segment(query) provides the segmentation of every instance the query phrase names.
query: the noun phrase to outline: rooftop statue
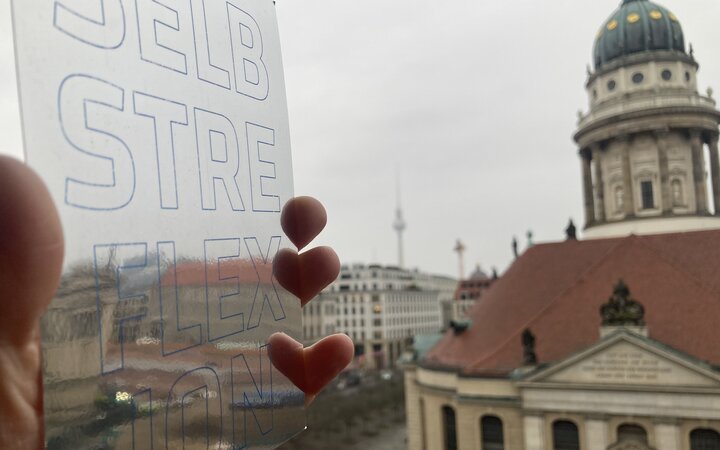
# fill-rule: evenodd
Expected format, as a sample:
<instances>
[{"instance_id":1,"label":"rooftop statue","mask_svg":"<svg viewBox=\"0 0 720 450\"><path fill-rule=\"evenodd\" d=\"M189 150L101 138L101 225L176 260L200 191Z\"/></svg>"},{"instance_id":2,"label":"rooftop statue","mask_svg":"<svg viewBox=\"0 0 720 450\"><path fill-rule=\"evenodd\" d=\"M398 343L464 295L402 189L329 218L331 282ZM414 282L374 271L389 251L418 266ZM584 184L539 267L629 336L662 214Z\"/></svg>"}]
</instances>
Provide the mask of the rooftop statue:
<instances>
[{"instance_id":1,"label":"rooftop statue","mask_svg":"<svg viewBox=\"0 0 720 450\"><path fill-rule=\"evenodd\" d=\"M613 294L607 303L600 308L603 326L640 326L645 325L644 316L644 307L637 301L630 296L630 290L624 281L620 280L614 289Z\"/></svg>"}]
</instances>

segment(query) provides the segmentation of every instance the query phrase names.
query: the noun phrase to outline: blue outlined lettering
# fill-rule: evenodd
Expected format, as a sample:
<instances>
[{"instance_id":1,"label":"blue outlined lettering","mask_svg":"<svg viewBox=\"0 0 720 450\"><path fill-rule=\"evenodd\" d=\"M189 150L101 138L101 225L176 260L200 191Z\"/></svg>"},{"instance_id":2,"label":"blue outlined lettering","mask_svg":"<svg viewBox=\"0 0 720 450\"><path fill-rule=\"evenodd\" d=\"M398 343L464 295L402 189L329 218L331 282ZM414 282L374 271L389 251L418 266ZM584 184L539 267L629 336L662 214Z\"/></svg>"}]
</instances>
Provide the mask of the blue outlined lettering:
<instances>
[{"instance_id":1,"label":"blue outlined lettering","mask_svg":"<svg viewBox=\"0 0 720 450\"><path fill-rule=\"evenodd\" d=\"M124 366L124 342L133 338L132 325L137 326L139 321L146 316L148 299L144 293L144 288L127 283L134 273L147 267L147 243L131 243L129 244L109 244L95 245L93 249L96 290L96 305L99 328L101 374L105 375L122 370ZM110 327L104 326L103 323L112 323Z\"/></svg>"},{"instance_id":2,"label":"blue outlined lettering","mask_svg":"<svg viewBox=\"0 0 720 450\"><path fill-rule=\"evenodd\" d=\"M280 212L281 201L278 195L272 193L277 184L277 175L274 161L275 145L275 130L248 122L246 127L249 163L251 175L251 194L253 211L260 212Z\"/></svg>"},{"instance_id":3,"label":"blue outlined lettering","mask_svg":"<svg viewBox=\"0 0 720 450\"><path fill-rule=\"evenodd\" d=\"M205 417L205 447L209 449L212 445L222 442L222 399L220 381L217 373L211 367L202 367L187 372L176 380L169 391L166 405L165 432L166 450L170 450L168 434L177 435L180 430L184 449L186 446L186 438L197 441L200 436L195 433L186 432L186 426L191 418L194 422L199 418ZM219 428L219 435L214 439L210 438L210 429ZM216 427L211 426L210 420L217 420Z\"/></svg>"},{"instance_id":4,"label":"blue outlined lettering","mask_svg":"<svg viewBox=\"0 0 720 450\"><path fill-rule=\"evenodd\" d=\"M197 69L197 75L199 79L223 88L229 90L231 89L229 71L214 63L211 54L210 43L210 31L208 27L207 15L206 0L191 0L193 27Z\"/></svg>"},{"instance_id":5,"label":"blue outlined lettering","mask_svg":"<svg viewBox=\"0 0 720 450\"><path fill-rule=\"evenodd\" d=\"M262 435L266 435L272 431L274 426L272 370L272 365L268 356L268 345L258 347L257 359L252 358L253 366L258 368L255 375L244 354L239 354L231 359L232 422L233 426L233 444L240 449L248 447L248 409L252 414L255 425ZM242 390L241 386L250 387L250 381L255 390ZM242 409L242 415L237 411ZM262 415L257 413L263 411Z\"/></svg>"},{"instance_id":6,"label":"blue outlined lettering","mask_svg":"<svg viewBox=\"0 0 720 450\"><path fill-rule=\"evenodd\" d=\"M221 190L225 192L230 206L233 211L244 211L245 209L237 179L240 169L240 157L237 134L234 126L228 118L222 115L198 108L194 108L198 162L200 181L202 210L217 210L217 193Z\"/></svg>"},{"instance_id":7,"label":"blue outlined lettering","mask_svg":"<svg viewBox=\"0 0 720 450\"><path fill-rule=\"evenodd\" d=\"M65 2L55 0L53 24L56 28L67 35L89 45L103 49L114 49L121 46L125 38L126 29L124 9L121 0L98 0L94 2L87 1L81 3L85 6L82 12L66 6ZM86 11L92 8L96 11ZM76 0L73 4L80 4ZM94 3L94 8L90 7Z\"/></svg>"},{"instance_id":8,"label":"blue outlined lettering","mask_svg":"<svg viewBox=\"0 0 720 450\"><path fill-rule=\"evenodd\" d=\"M133 92L134 113L152 119L154 126L154 138L157 162L157 168L161 209L178 209L179 205L177 189L177 180L175 154L174 126L179 125L188 125L187 107L180 103L138 92Z\"/></svg>"},{"instance_id":9,"label":"blue outlined lettering","mask_svg":"<svg viewBox=\"0 0 720 450\"><path fill-rule=\"evenodd\" d=\"M135 0L136 7L140 56L142 60L174 71L184 75L188 74L186 54L178 49L177 36L172 36L181 32L179 12L160 0Z\"/></svg>"},{"instance_id":10,"label":"blue outlined lettering","mask_svg":"<svg viewBox=\"0 0 720 450\"><path fill-rule=\"evenodd\" d=\"M175 243L169 241L157 243L158 265L158 281L161 319L163 324L162 329L161 343L162 353L164 357L190 349L203 343L202 325L190 319L197 317L201 311L192 309L193 302L183 301L179 295L177 273L177 265Z\"/></svg>"},{"instance_id":11,"label":"blue outlined lettering","mask_svg":"<svg viewBox=\"0 0 720 450\"><path fill-rule=\"evenodd\" d=\"M257 283L248 320L247 329L252 329L259 326L265 306L268 306L275 322L285 319L286 315L283 307L280 301L273 278L272 265L272 261L280 248L281 240L281 236L272 236L267 249L264 255L257 238L253 237L244 238L244 241L257 276Z\"/></svg>"},{"instance_id":12,"label":"blue outlined lettering","mask_svg":"<svg viewBox=\"0 0 720 450\"><path fill-rule=\"evenodd\" d=\"M123 140L109 131L99 128L101 124L122 122L122 113L124 109L124 89L103 80L88 75L76 74L64 79L59 87L58 100L59 119L65 139L70 145L83 154L91 156L83 162L85 179L66 178L65 187L65 201L68 205L83 209L98 210L114 210L124 208L134 197L136 179L134 159L130 150Z\"/></svg>"},{"instance_id":13,"label":"blue outlined lettering","mask_svg":"<svg viewBox=\"0 0 720 450\"><path fill-rule=\"evenodd\" d=\"M236 238L229 239L213 239L205 241L205 274L206 284L205 288L208 325L208 341L213 342L244 331L244 316L240 294L239 264L240 252L240 239Z\"/></svg>"},{"instance_id":14,"label":"blue outlined lettering","mask_svg":"<svg viewBox=\"0 0 720 450\"><path fill-rule=\"evenodd\" d=\"M269 92L269 74L263 58L263 45L262 34L258 24L250 14L228 2L227 5L230 34L230 40L232 49L235 86L236 92L261 101L267 99Z\"/></svg>"}]
</instances>

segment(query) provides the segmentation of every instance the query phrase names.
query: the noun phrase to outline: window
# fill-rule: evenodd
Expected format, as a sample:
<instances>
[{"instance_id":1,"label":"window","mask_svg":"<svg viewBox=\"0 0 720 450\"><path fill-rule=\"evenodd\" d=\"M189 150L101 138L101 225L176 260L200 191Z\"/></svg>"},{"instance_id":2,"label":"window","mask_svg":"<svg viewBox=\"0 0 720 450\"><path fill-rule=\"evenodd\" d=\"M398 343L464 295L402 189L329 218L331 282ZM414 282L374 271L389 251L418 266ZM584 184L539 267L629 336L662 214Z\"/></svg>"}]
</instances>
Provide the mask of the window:
<instances>
[{"instance_id":1,"label":"window","mask_svg":"<svg viewBox=\"0 0 720 450\"><path fill-rule=\"evenodd\" d=\"M676 179L671 182L672 200L674 206L682 206L684 203L684 195L681 180Z\"/></svg>"},{"instance_id":2,"label":"window","mask_svg":"<svg viewBox=\"0 0 720 450\"><path fill-rule=\"evenodd\" d=\"M501 419L495 416L484 416L481 421L482 450L504 450L504 443L503 424Z\"/></svg>"},{"instance_id":3,"label":"window","mask_svg":"<svg viewBox=\"0 0 720 450\"><path fill-rule=\"evenodd\" d=\"M689 72L685 72L685 78L687 82L690 82L691 80L691 74Z\"/></svg>"},{"instance_id":4,"label":"window","mask_svg":"<svg viewBox=\"0 0 720 450\"><path fill-rule=\"evenodd\" d=\"M553 450L580 450L578 428L573 422L562 420L554 422L552 426L553 446Z\"/></svg>"},{"instance_id":5,"label":"window","mask_svg":"<svg viewBox=\"0 0 720 450\"><path fill-rule=\"evenodd\" d=\"M618 442L629 441L631 440L641 442L647 444L648 440L646 430L642 426L635 424L621 424L617 429Z\"/></svg>"},{"instance_id":6,"label":"window","mask_svg":"<svg viewBox=\"0 0 720 450\"><path fill-rule=\"evenodd\" d=\"M641 73L639 72L632 75L632 79L633 83L638 84L642 83L644 80L644 75Z\"/></svg>"},{"instance_id":7,"label":"window","mask_svg":"<svg viewBox=\"0 0 720 450\"><path fill-rule=\"evenodd\" d=\"M654 202L653 183L650 181L642 181L641 184L642 209L652 209L655 207Z\"/></svg>"},{"instance_id":8,"label":"window","mask_svg":"<svg viewBox=\"0 0 720 450\"><path fill-rule=\"evenodd\" d=\"M616 212L620 212L619 213L624 211L624 194L623 187L618 185L614 189L614 194L615 208Z\"/></svg>"},{"instance_id":9,"label":"window","mask_svg":"<svg viewBox=\"0 0 720 450\"><path fill-rule=\"evenodd\" d=\"M720 434L716 430L699 428L693 430L690 434L690 450L720 450Z\"/></svg>"},{"instance_id":10,"label":"window","mask_svg":"<svg viewBox=\"0 0 720 450\"><path fill-rule=\"evenodd\" d=\"M608 91L612 91L616 88L616 84L615 80L610 80L609 82L608 80L607 87Z\"/></svg>"},{"instance_id":11,"label":"window","mask_svg":"<svg viewBox=\"0 0 720 450\"><path fill-rule=\"evenodd\" d=\"M456 421L455 412L453 408L449 406L444 406L442 409L444 428L445 446L445 450L457 450L458 447L457 444Z\"/></svg>"},{"instance_id":12,"label":"window","mask_svg":"<svg viewBox=\"0 0 720 450\"><path fill-rule=\"evenodd\" d=\"M663 80L667 81L671 80L672 76L672 72L669 70L666 69L662 71L661 76Z\"/></svg>"}]
</instances>

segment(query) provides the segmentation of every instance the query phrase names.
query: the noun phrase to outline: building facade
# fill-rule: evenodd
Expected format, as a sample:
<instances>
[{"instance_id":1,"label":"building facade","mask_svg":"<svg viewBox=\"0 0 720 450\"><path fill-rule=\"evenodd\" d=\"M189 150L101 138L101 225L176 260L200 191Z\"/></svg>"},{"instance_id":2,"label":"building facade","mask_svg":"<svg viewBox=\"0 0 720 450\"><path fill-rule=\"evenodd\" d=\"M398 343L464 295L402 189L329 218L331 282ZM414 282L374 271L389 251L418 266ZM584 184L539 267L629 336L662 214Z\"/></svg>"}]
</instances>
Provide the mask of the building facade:
<instances>
[{"instance_id":1,"label":"building facade","mask_svg":"<svg viewBox=\"0 0 720 450\"><path fill-rule=\"evenodd\" d=\"M331 333L345 333L352 339L362 364L367 367L391 367L406 348L413 337L420 334L433 334L442 330L444 322L442 305L452 301L457 282L449 277L433 275L391 266L354 264L342 266L338 279L324 290L320 295L303 309L303 327L306 344L310 344Z\"/></svg>"},{"instance_id":2,"label":"building facade","mask_svg":"<svg viewBox=\"0 0 720 450\"><path fill-rule=\"evenodd\" d=\"M584 240L578 240L569 232L567 241L533 246L520 256L469 312L470 326L450 329L425 357L406 366L405 379L409 450L695 450L720 449L720 349L717 345L720 289L720 173L717 150L719 114L711 94L697 93L696 75L699 66L686 42L677 16L649 0L625 0L602 25L594 46L594 68L588 76L589 111L580 117L575 139L581 155L586 217Z\"/></svg>"},{"instance_id":3,"label":"building facade","mask_svg":"<svg viewBox=\"0 0 720 450\"><path fill-rule=\"evenodd\" d=\"M456 322L464 322L470 319L468 313L473 306L481 299L482 295L492 284L498 277L494 271L492 277L488 276L478 265L474 272L467 278L458 282L452 304L452 319Z\"/></svg>"}]
</instances>

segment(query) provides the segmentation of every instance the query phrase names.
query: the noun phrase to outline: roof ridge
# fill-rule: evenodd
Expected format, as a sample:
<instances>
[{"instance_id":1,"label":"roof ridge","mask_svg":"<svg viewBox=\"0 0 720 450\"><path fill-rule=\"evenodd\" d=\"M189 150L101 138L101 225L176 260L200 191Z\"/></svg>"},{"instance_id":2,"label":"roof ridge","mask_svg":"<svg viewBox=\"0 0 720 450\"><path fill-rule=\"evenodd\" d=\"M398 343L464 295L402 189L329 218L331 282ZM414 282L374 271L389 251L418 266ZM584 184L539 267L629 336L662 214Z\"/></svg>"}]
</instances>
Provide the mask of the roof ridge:
<instances>
[{"instance_id":1,"label":"roof ridge","mask_svg":"<svg viewBox=\"0 0 720 450\"><path fill-rule=\"evenodd\" d=\"M706 292L711 295L717 295L717 293L695 276L680 268L681 264L673 258L666 254L662 253L645 241L645 239L639 239L638 241L646 248L653 253L658 256L658 258L662 259L671 267L686 278L692 280L701 290Z\"/></svg>"},{"instance_id":2,"label":"roof ridge","mask_svg":"<svg viewBox=\"0 0 720 450\"><path fill-rule=\"evenodd\" d=\"M509 335L509 337L498 346L494 352L484 357L469 364L468 367L473 367L494 356L502 350L511 340L519 335L541 316L545 312L569 291L575 287L578 280L582 279L602 264L609 255L616 251L618 247L629 241L634 235L620 239L605 252L602 257L572 280L567 287L555 296L542 309L526 322L516 331Z\"/></svg>"}]
</instances>

